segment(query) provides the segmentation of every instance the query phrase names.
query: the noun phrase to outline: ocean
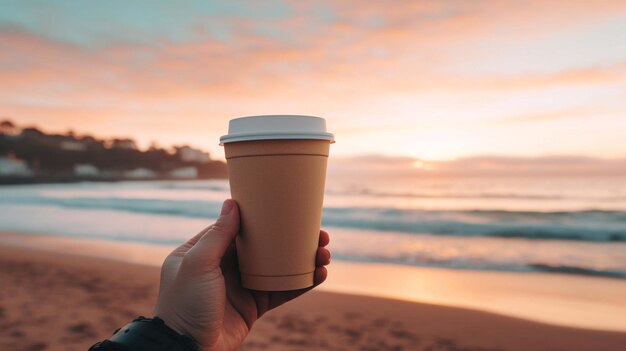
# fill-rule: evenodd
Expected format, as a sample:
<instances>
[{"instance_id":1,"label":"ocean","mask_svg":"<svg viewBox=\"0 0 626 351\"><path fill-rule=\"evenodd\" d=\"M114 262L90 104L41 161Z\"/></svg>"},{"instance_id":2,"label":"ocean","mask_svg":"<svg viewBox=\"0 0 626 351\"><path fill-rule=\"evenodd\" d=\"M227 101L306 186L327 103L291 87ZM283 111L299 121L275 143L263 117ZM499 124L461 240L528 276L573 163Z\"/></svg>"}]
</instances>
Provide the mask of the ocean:
<instances>
[{"instance_id":1,"label":"ocean","mask_svg":"<svg viewBox=\"0 0 626 351\"><path fill-rule=\"evenodd\" d=\"M328 180L322 227L331 233L332 241L330 247L334 259L361 262L378 262L401 265L441 267L460 269L523 272L539 271L626 278L626 178L595 177L591 178L562 177L558 178L394 178L336 177ZM218 215L222 200L229 197L228 181L223 180L169 181L19 185L0 187L0 230L14 231L170 245L178 244L210 224Z\"/></svg>"}]
</instances>

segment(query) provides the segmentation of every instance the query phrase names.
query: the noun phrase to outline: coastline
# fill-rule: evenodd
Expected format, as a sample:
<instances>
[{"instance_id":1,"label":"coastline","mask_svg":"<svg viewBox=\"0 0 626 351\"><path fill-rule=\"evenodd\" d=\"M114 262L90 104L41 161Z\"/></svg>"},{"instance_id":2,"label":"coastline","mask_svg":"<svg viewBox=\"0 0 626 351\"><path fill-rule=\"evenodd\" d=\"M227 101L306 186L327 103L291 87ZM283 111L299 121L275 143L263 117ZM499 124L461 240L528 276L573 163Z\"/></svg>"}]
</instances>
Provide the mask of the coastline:
<instances>
[{"instance_id":1,"label":"coastline","mask_svg":"<svg viewBox=\"0 0 626 351\"><path fill-rule=\"evenodd\" d=\"M0 186L19 185L59 184L65 184L86 182L103 183L107 183L143 181L188 181L211 180L227 180L228 178L222 174L212 174L212 175L200 178L187 178L165 177L149 177L145 178L137 177L90 177L68 176L33 176L29 177L15 176L0 176Z\"/></svg>"},{"instance_id":2,"label":"coastline","mask_svg":"<svg viewBox=\"0 0 626 351\"><path fill-rule=\"evenodd\" d=\"M490 271L457 270L441 268L403 266L388 264L339 261L334 260L329 267L329 279L317 290L355 295L386 298L403 301L434 304L471 309L562 326L622 332L626 332L626 302L623 298L626 294L626 280L602 277L579 276L567 274L531 272L518 273ZM0 247L53 252L60 254L99 258L121 262L159 267L167 254L172 250L174 246L77 237L59 236L0 231Z\"/></svg>"},{"instance_id":3,"label":"coastline","mask_svg":"<svg viewBox=\"0 0 626 351\"><path fill-rule=\"evenodd\" d=\"M318 289L269 313L257 322L241 350L345 350L373 347L379 350L487 350L498 351L513 350L618 350L626 344L626 333L610 332L563 327L462 308L325 291ZM102 339L137 315L150 315L157 293L159 270L156 265L129 263L127 259L141 261L141 256L129 256L122 260L126 254L117 243L107 246L91 245L72 238L56 238L41 240L42 236L29 235L21 244L11 245L6 238L24 234L1 233L0 246L0 280L7 283L0 291L2 312L0 324L7 332L0 335L0 348L38 350L84 350L96 341ZM117 247L117 259L106 259L90 253L104 253ZM80 252L74 250L81 247L85 249Z\"/></svg>"}]
</instances>

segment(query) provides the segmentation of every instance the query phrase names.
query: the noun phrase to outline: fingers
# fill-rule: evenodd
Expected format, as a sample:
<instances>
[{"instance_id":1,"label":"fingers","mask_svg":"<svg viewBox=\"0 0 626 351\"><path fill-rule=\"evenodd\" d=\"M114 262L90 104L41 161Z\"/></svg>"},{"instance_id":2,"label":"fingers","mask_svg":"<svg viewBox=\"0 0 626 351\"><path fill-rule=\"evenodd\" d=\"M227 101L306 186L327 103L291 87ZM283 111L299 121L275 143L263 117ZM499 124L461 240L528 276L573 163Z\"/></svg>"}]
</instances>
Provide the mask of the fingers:
<instances>
[{"instance_id":1,"label":"fingers","mask_svg":"<svg viewBox=\"0 0 626 351\"><path fill-rule=\"evenodd\" d=\"M324 247L328 245L330 241L330 238L329 233L323 230L320 230L319 243L319 245L320 247Z\"/></svg>"},{"instance_id":2,"label":"fingers","mask_svg":"<svg viewBox=\"0 0 626 351\"><path fill-rule=\"evenodd\" d=\"M331 259L331 255L329 250L324 247L329 244L330 240L329 233L323 230L320 230L319 242L319 246L316 255L316 267L324 266L329 264Z\"/></svg>"},{"instance_id":3,"label":"fingers","mask_svg":"<svg viewBox=\"0 0 626 351\"><path fill-rule=\"evenodd\" d=\"M162 288L168 285L172 282L185 255L209 229L211 227L207 227L190 239L172 251L165 259L162 265L161 272L161 278Z\"/></svg>"},{"instance_id":4,"label":"fingers","mask_svg":"<svg viewBox=\"0 0 626 351\"><path fill-rule=\"evenodd\" d=\"M321 284L327 279L328 272L325 266L329 264L331 259L331 255L329 250L324 247L329 244L330 238L329 233L321 229L319 239L319 246L316 255L316 268L314 272L314 285L308 288L290 291L270 292L253 292L257 301L257 309L259 317L267 311L272 309L300 296ZM263 303L259 305L258 301L262 301ZM267 295L268 300L264 300Z\"/></svg>"},{"instance_id":5,"label":"fingers","mask_svg":"<svg viewBox=\"0 0 626 351\"><path fill-rule=\"evenodd\" d=\"M198 265L205 270L210 270L219 266L222 258L235 238L239 230L239 214L236 202L231 199L224 201L220 215L216 222L204 233L193 247L188 252L185 256L185 260L191 261L194 265Z\"/></svg>"},{"instance_id":6,"label":"fingers","mask_svg":"<svg viewBox=\"0 0 626 351\"><path fill-rule=\"evenodd\" d=\"M317 267L314 273L314 287L323 283L327 278L328 272L326 268L326 267L321 266L323 267Z\"/></svg>"},{"instance_id":7,"label":"fingers","mask_svg":"<svg viewBox=\"0 0 626 351\"><path fill-rule=\"evenodd\" d=\"M330 251L323 247L319 247L316 254L316 265L317 267L324 266L329 264L331 260L331 256Z\"/></svg>"},{"instance_id":8,"label":"fingers","mask_svg":"<svg viewBox=\"0 0 626 351\"><path fill-rule=\"evenodd\" d=\"M326 265L330 264L331 258L331 254L329 250L325 248L330 242L330 237L329 233L324 230L320 230L319 245L316 255L316 268L314 274L314 287L320 285L326 280L328 273Z\"/></svg>"},{"instance_id":9,"label":"fingers","mask_svg":"<svg viewBox=\"0 0 626 351\"><path fill-rule=\"evenodd\" d=\"M201 231L193 237L188 240L184 243L171 252L169 256L184 256L197 242L210 228L210 226L208 226Z\"/></svg>"},{"instance_id":10,"label":"fingers","mask_svg":"<svg viewBox=\"0 0 626 351\"><path fill-rule=\"evenodd\" d=\"M325 281L327 277L327 269L324 267L317 267L314 273L314 286L302 289L289 291L271 292L269 294L269 300L265 309L259 310L259 317L264 313L300 296L311 290Z\"/></svg>"}]
</instances>

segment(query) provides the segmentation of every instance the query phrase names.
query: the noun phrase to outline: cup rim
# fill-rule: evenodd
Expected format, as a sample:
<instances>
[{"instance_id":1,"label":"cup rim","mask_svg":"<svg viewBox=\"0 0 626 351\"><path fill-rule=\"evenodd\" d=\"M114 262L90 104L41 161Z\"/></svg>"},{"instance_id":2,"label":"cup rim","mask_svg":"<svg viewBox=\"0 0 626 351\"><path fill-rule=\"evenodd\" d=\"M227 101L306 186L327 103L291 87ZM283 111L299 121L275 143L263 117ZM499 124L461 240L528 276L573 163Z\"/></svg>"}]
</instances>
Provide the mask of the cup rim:
<instances>
[{"instance_id":1,"label":"cup rim","mask_svg":"<svg viewBox=\"0 0 626 351\"><path fill-rule=\"evenodd\" d=\"M326 140L334 144L334 134L327 132L311 132L301 131L299 132L263 132L241 133L228 134L220 137L220 146L228 143L245 141L264 140L295 140L299 139Z\"/></svg>"},{"instance_id":2,"label":"cup rim","mask_svg":"<svg viewBox=\"0 0 626 351\"><path fill-rule=\"evenodd\" d=\"M226 143L258 140L304 139L325 140L334 143L334 134L326 131L326 126L325 119L317 116L299 115L259 115L257 116L249 116L232 119L229 123L229 133L220 137L220 146ZM267 119L260 125L255 125L254 121L262 120L263 118ZM285 117L285 121L279 120ZM251 122L243 122L248 119Z\"/></svg>"}]
</instances>

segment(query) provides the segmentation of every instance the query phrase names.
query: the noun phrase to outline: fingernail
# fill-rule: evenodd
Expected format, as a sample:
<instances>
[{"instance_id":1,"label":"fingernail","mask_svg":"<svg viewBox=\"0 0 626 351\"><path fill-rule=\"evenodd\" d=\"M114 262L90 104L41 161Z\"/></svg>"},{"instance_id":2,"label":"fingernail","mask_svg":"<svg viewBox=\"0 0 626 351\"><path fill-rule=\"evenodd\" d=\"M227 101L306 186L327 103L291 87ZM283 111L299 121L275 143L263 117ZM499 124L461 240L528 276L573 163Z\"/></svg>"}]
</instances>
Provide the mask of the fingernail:
<instances>
[{"instance_id":1,"label":"fingernail","mask_svg":"<svg viewBox=\"0 0 626 351\"><path fill-rule=\"evenodd\" d=\"M234 206L234 205L233 201L229 199L229 200L224 201L221 211L220 215L225 215L229 213L231 213L230 212Z\"/></svg>"}]
</instances>

